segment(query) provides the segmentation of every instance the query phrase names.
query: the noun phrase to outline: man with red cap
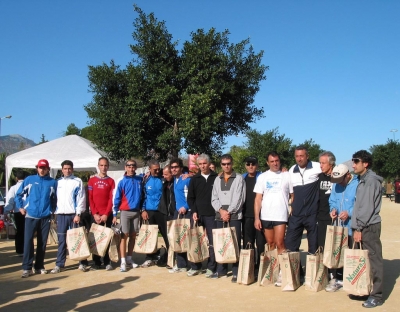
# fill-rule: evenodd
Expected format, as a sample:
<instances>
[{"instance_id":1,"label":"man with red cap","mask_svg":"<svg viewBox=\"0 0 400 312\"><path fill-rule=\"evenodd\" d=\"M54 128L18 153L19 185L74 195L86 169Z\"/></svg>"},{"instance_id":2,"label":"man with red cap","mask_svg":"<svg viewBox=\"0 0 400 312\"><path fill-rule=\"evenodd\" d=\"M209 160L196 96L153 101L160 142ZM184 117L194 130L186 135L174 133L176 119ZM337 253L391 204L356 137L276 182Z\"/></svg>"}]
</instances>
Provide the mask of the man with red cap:
<instances>
[{"instance_id":1,"label":"man with red cap","mask_svg":"<svg viewBox=\"0 0 400 312\"><path fill-rule=\"evenodd\" d=\"M26 278L35 273L40 274L48 274L44 267L44 262L47 240L50 228L50 218L56 207L57 199L56 194L57 186L57 182L49 176L50 168L47 159L40 159L37 165L37 175L32 175L26 178L18 189L17 194L15 198L17 207L23 216L25 214L25 229L24 242L23 269L22 278ZM37 244L35 264L33 268L34 248L34 235L37 231Z\"/></svg>"}]
</instances>

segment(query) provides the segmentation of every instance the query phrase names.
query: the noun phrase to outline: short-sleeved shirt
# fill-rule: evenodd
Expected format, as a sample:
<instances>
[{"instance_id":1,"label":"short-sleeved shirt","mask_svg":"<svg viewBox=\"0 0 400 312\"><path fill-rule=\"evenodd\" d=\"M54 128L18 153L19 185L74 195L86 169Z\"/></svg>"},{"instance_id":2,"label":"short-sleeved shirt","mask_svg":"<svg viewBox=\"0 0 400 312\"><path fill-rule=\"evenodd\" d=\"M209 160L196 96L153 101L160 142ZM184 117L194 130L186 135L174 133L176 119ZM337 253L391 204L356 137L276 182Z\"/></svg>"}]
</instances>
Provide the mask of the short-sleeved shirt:
<instances>
[{"instance_id":1,"label":"short-sleeved shirt","mask_svg":"<svg viewBox=\"0 0 400 312\"><path fill-rule=\"evenodd\" d=\"M263 194L261 213L261 220L268 221L281 221L286 222L288 221L289 201L289 195L293 193L293 189L289 173L280 171L274 172L268 170L260 175L257 180L256 184L254 188L254 193Z\"/></svg>"}]
</instances>

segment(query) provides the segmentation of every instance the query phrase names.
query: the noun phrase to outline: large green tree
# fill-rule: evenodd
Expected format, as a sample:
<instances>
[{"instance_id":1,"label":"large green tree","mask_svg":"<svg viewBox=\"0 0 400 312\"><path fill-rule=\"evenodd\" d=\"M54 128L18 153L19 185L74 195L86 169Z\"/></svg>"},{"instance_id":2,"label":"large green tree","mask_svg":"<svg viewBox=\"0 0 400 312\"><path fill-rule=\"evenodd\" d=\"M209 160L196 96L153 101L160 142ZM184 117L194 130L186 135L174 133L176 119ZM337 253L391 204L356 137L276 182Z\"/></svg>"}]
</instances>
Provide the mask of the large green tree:
<instances>
[{"instance_id":1,"label":"large green tree","mask_svg":"<svg viewBox=\"0 0 400 312\"><path fill-rule=\"evenodd\" d=\"M72 123L67 126L67 130L65 131L64 136L72 135L76 135L80 136L81 134L81 129L77 127L74 123Z\"/></svg>"},{"instance_id":2,"label":"large green tree","mask_svg":"<svg viewBox=\"0 0 400 312\"><path fill-rule=\"evenodd\" d=\"M128 158L134 154L164 159L171 155L176 156L181 149L185 149L188 153L204 152L212 155L220 153L226 136L249 130L248 124L263 117L263 110L253 105L254 99L268 67L261 63L263 52L255 53L248 38L236 44L229 43L229 31L217 32L213 27L208 31L200 29L190 34L190 40L184 41L179 52L177 42L172 41L172 36L168 31L164 21L158 21L153 13L147 15L139 7L133 6L138 18L134 19L133 43L130 47L134 59L123 69L112 61L109 65L89 66L89 88L93 95L92 101L85 106L91 124L94 128L94 141L114 159Z\"/></svg>"},{"instance_id":3,"label":"large green tree","mask_svg":"<svg viewBox=\"0 0 400 312\"><path fill-rule=\"evenodd\" d=\"M396 140L388 139L387 144L375 145L371 146L370 150L372 153L373 159L373 163L372 168L376 173L380 175L386 179L392 180L400 176L400 143Z\"/></svg>"}]
</instances>

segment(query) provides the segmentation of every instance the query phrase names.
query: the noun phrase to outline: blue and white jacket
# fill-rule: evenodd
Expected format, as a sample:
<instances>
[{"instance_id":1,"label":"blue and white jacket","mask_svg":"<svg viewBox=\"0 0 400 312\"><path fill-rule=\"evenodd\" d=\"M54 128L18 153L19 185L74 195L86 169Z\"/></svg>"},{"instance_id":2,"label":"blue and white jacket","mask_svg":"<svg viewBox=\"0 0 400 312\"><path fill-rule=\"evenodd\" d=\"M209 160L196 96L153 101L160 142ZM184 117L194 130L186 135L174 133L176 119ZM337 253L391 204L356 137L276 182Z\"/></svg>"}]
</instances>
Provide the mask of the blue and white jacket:
<instances>
[{"instance_id":1,"label":"blue and white jacket","mask_svg":"<svg viewBox=\"0 0 400 312\"><path fill-rule=\"evenodd\" d=\"M157 210L159 205L163 190L163 183L160 177L155 177L151 175L150 175L144 184L144 199L143 204L142 206L143 210L153 211Z\"/></svg>"},{"instance_id":2,"label":"blue and white jacket","mask_svg":"<svg viewBox=\"0 0 400 312\"><path fill-rule=\"evenodd\" d=\"M113 201L113 216L117 216L118 210L133 211L139 211L140 209L141 196L142 184L142 177L138 176L133 176L123 175L116 183L115 191Z\"/></svg>"},{"instance_id":3,"label":"blue and white jacket","mask_svg":"<svg viewBox=\"0 0 400 312\"><path fill-rule=\"evenodd\" d=\"M187 202L187 196L189 185L191 179L187 177L184 181L182 178L182 174L179 178L174 178L174 192L176 204L176 209L178 212L180 208L183 207L188 211L189 210L189 206Z\"/></svg>"},{"instance_id":4,"label":"blue and white jacket","mask_svg":"<svg viewBox=\"0 0 400 312\"><path fill-rule=\"evenodd\" d=\"M50 216L56 207L57 197L57 181L49 176L42 177L38 175L29 176L23 181L18 190L15 199L17 208L24 208L27 213L26 217L31 218L44 218Z\"/></svg>"},{"instance_id":5,"label":"blue and white jacket","mask_svg":"<svg viewBox=\"0 0 400 312\"><path fill-rule=\"evenodd\" d=\"M79 215L86 210L86 198L85 191L82 180L74 175L71 175L66 177L62 177L57 180L57 208L55 214L74 214Z\"/></svg>"}]
</instances>

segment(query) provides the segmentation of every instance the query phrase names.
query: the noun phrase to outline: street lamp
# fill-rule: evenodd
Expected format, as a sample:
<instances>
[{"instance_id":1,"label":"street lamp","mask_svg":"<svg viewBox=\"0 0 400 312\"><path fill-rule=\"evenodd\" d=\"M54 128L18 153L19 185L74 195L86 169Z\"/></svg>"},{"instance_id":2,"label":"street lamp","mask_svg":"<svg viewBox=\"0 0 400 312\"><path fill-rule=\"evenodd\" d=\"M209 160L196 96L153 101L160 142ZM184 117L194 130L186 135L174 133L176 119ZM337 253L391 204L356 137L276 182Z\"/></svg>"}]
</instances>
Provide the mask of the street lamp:
<instances>
[{"instance_id":1,"label":"street lamp","mask_svg":"<svg viewBox=\"0 0 400 312\"><path fill-rule=\"evenodd\" d=\"M8 116L0 117L0 137L1 135L1 120L4 119L9 119L13 116L9 115Z\"/></svg>"},{"instance_id":2,"label":"street lamp","mask_svg":"<svg viewBox=\"0 0 400 312\"><path fill-rule=\"evenodd\" d=\"M397 129L392 129L389 131L393 133L393 139L395 142L395 133L399 130Z\"/></svg>"}]
</instances>

